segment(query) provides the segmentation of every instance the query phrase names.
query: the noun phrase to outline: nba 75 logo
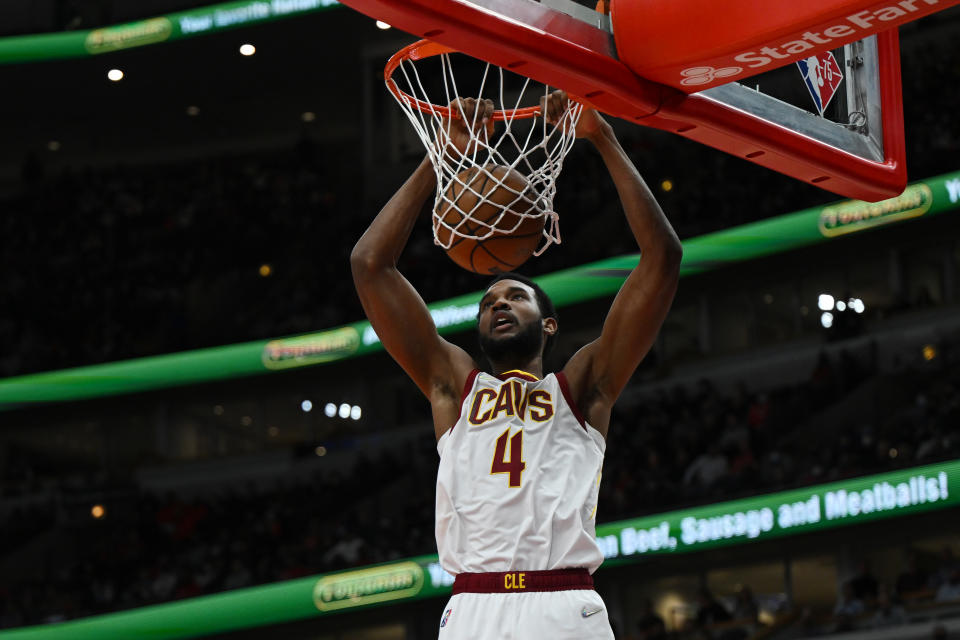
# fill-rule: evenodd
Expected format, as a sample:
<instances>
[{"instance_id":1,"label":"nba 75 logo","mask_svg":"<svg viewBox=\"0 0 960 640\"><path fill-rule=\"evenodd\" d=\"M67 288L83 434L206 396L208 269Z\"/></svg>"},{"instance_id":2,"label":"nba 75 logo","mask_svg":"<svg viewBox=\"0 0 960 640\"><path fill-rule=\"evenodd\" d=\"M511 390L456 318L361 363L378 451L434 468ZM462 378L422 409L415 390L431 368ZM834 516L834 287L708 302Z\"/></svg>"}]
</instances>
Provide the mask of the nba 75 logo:
<instances>
[{"instance_id":1,"label":"nba 75 logo","mask_svg":"<svg viewBox=\"0 0 960 640\"><path fill-rule=\"evenodd\" d=\"M843 79L840 67L834 55L830 50L797 61L797 65L821 117L823 114Z\"/></svg>"},{"instance_id":2,"label":"nba 75 logo","mask_svg":"<svg viewBox=\"0 0 960 640\"><path fill-rule=\"evenodd\" d=\"M445 611L440 624L440 628L444 628L447 623L452 611L452 608L450 608Z\"/></svg>"}]
</instances>

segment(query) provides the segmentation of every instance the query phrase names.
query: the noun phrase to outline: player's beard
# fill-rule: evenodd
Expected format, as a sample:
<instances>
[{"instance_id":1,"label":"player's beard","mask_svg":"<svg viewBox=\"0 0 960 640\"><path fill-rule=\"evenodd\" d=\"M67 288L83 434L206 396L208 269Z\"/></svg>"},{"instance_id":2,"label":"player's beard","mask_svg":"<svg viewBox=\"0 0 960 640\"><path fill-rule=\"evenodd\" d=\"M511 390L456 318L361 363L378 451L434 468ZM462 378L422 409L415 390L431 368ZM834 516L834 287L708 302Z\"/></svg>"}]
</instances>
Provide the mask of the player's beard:
<instances>
[{"instance_id":1,"label":"player's beard","mask_svg":"<svg viewBox=\"0 0 960 640\"><path fill-rule=\"evenodd\" d=\"M502 338L497 338L488 334L480 333L479 338L480 347L485 356L493 362L498 362L527 359L540 354L542 347L543 336L542 329L542 321L538 319L529 323L513 335Z\"/></svg>"}]
</instances>

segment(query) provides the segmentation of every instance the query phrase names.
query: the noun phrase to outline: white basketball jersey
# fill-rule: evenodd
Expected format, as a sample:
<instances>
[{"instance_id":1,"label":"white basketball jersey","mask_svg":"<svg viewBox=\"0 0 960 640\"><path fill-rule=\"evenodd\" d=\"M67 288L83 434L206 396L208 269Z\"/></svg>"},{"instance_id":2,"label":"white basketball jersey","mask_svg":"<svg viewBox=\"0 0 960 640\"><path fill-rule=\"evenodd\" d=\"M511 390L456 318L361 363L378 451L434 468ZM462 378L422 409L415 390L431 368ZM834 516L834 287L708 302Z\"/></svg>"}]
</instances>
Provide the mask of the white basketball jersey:
<instances>
[{"instance_id":1,"label":"white basketball jersey","mask_svg":"<svg viewBox=\"0 0 960 640\"><path fill-rule=\"evenodd\" d=\"M583 420L571 398L564 373L550 374L541 380L525 372L513 371L497 376L474 371L466 383L459 420L437 442L440 456L436 501L436 536L441 566L452 574L584 567L592 573L604 558L595 540L595 518L605 442L602 435Z\"/></svg>"}]
</instances>

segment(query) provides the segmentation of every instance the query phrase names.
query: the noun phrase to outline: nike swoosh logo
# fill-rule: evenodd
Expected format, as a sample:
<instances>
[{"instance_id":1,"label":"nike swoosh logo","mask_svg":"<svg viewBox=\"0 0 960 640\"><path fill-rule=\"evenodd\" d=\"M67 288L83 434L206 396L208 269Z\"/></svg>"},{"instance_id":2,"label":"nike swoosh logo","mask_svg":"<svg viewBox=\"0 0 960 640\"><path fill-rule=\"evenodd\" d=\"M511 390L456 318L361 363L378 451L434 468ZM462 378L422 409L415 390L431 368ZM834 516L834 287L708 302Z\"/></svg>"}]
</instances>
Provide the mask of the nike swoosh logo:
<instances>
[{"instance_id":1,"label":"nike swoosh logo","mask_svg":"<svg viewBox=\"0 0 960 640\"><path fill-rule=\"evenodd\" d=\"M603 611L603 607L589 610L584 606L581 611L581 617L586 618Z\"/></svg>"}]
</instances>

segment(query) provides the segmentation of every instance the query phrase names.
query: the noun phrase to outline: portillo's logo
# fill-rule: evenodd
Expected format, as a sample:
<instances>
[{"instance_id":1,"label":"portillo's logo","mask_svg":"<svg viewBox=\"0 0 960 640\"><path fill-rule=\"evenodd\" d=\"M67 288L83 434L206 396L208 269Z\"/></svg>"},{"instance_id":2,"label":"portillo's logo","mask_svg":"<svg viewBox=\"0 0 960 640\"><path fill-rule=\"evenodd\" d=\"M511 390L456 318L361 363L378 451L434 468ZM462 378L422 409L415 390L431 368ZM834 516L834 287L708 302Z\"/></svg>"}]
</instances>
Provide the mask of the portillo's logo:
<instances>
[{"instance_id":1,"label":"portillo's logo","mask_svg":"<svg viewBox=\"0 0 960 640\"><path fill-rule=\"evenodd\" d=\"M821 234L826 237L834 237L907 219L921 216L931 208L933 196L930 187L925 184L910 185L900 196L875 203L856 201L846 202L824 208L820 214L818 224Z\"/></svg>"},{"instance_id":2,"label":"portillo's logo","mask_svg":"<svg viewBox=\"0 0 960 640\"><path fill-rule=\"evenodd\" d=\"M164 16L122 25L92 30L85 39L85 47L89 54L99 54L166 41L171 36L173 28L171 21Z\"/></svg>"},{"instance_id":3,"label":"portillo's logo","mask_svg":"<svg viewBox=\"0 0 960 640\"><path fill-rule=\"evenodd\" d=\"M262 353L262 362L266 368L275 370L306 366L341 359L357 353L360 343L360 334L354 327L344 327L320 333L288 339L272 340L266 344Z\"/></svg>"},{"instance_id":4,"label":"portillo's logo","mask_svg":"<svg viewBox=\"0 0 960 640\"><path fill-rule=\"evenodd\" d=\"M313 590L313 601L319 611L329 611L413 597L420 592L424 584L424 571L417 563L408 561L389 565L323 576L316 583Z\"/></svg>"}]
</instances>

